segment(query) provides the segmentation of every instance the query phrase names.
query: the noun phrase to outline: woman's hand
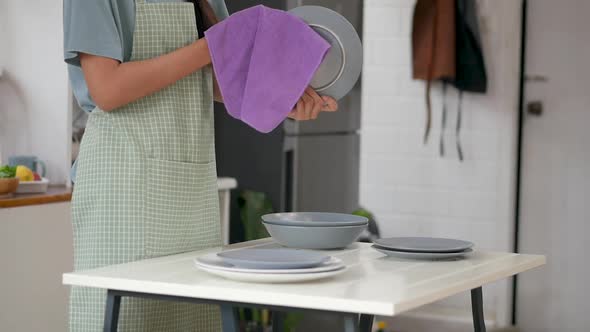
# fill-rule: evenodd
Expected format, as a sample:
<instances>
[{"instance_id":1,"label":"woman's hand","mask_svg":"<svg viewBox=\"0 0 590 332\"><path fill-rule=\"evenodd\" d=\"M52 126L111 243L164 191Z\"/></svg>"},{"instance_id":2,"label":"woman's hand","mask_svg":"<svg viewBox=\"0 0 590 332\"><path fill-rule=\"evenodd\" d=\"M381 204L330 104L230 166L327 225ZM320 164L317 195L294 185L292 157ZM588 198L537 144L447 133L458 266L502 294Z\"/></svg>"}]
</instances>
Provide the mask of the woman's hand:
<instances>
[{"instance_id":1,"label":"woman's hand","mask_svg":"<svg viewBox=\"0 0 590 332\"><path fill-rule=\"evenodd\" d=\"M330 97L326 96L319 96L312 88L308 87L305 91L303 95L289 114L288 117L292 119L302 121L316 119L320 112L334 112L338 110L338 105L337 101Z\"/></svg>"}]
</instances>

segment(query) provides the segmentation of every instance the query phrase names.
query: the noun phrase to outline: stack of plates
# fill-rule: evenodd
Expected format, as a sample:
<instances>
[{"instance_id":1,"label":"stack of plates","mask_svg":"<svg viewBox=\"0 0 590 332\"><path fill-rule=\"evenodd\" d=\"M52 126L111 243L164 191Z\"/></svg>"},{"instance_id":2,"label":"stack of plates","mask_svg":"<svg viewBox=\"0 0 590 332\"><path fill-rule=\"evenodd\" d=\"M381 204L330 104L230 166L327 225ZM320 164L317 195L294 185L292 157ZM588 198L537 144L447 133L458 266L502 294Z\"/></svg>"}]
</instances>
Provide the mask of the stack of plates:
<instances>
[{"instance_id":1,"label":"stack of plates","mask_svg":"<svg viewBox=\"0 0 590 332\"><path fill-rule=\"evenodd\" d=\"M389 256L399 257L398 258L430 260L435 259L445 259L460 258L473 251L474 244L471 242L460 240L441 238L419 237L397 237L375 240L372 247L376 250Z\"/></svg>"},{"instance_id":2,"label":"stack of plates","mask_svg":"<svg viewBox=\"0 0 590 332\"><path fill-rule=\"evenodd\" d=\"M345 266L341 260L337 258L307 251L282 248L280 249L242 249L209 254L195 259L195 263L198 268L212 274L233 280L248 282L277 283L300 282L320 279L334 276L345 271Z\"/></svg>"},{"instance_id":3,"label":"stack of plates","mask_svg":"<svg viewBox=\"0 0 590 332\"><path fill-rule=\"evenodd\" d=\"M354 215L334 213L304 212L298 212L294 213L278 213L265 215L262 217L263 223L269 233L276 242L286 247L308 249L337 249L346 247L354 242L368 225L368 219L364 217Z\"/></svg>"}]
</instances>

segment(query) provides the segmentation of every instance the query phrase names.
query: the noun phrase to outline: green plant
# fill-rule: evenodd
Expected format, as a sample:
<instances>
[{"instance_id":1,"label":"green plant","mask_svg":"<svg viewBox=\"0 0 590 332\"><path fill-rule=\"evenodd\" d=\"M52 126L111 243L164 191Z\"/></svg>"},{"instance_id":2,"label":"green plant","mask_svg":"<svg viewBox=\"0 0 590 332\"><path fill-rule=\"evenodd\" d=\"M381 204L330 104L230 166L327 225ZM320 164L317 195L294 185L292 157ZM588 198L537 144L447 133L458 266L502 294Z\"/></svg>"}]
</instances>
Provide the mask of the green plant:
<instances>
[{"instance_id":1,"label":"green plant","mask_svg":"<svg viewBox=\"0 0 590 332\"><path fill-rule=\"evenodd\" d=\"M265 194L261 192L249 191L242 191L238 198L238 204L240 211L240 216L244 232L244 240L249 241L258 239L268 237L268 234L260 221L262 215L273 212L272 204ZM247 325L253 321L256 325L265 323L262 320L263 313L262 310L255 309L239 308L239 319Z\"/></svg>"},{"instance_id":2,"label":"green plant","mask_svg":"<svg viewBox=\"0 0 590 332\"><path fill-rule=\"evenodd\" d=\"M374 220L374 217L372 213L367 210L363 208L360 208L358 209L352 213L352 214L368 218L370 220Z\"/></svg>"},{"instance_id":3,"label":"green plant","mask_svg":"<svg viewBox=\"0 0 590 332\"><path fill-rule=\"evenodd\" d=\"M361 207L352 213L355 215L361 216L367 218L369 222L367 230L368 231L368 235L360 239L360 241L367 242L373 242L375 239L380 237L380 233L377 222L373 213Z\"/></svg>"},{"instance_id":4,"label":"green plant","mask_svg":"<svg viewBox=\"0 0 590 332\"><path fill-rule=\"evenodd\" d=\"M286 315L285 314L284 325L284 330L288 332L293 331L294 329L299 323L303 318L303 314L301 313L290 313Z\"/></svg>"},{"instance_id":5,"label":"green plant","mask_svg":"<svg viewBox=\"0 0 590 332\"><path fill-rule=\"evenodd\" d=\"M0 167L0 178L14 178L16 175L16 167L8 166L7 165L5 166Z\"/></svg>"},{"instance_id":6,"label":"green plant","mask_svg":"<svg viewBox=\"0 0 590 332\"><path fill-rule=\"evenodd\" d=\"M240 208L240 214L244 232L245 240L248 241L264 238L269 236L269 235L261 222L261 218L264 214L273 213L274 211L271 203L265 193L252 191L243 191L238 198L238 204Z\"/></svg>"}]
</instances>

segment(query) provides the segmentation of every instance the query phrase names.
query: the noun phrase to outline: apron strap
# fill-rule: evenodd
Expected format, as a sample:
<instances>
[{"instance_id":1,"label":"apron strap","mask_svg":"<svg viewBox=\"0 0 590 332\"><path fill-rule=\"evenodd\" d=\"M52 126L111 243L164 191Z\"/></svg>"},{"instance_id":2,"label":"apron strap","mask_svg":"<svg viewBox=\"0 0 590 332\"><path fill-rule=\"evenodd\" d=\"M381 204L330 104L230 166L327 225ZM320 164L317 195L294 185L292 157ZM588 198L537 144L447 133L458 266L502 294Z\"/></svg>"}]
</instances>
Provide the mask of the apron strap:
<instances>
[{"instance_id":1,"label":"apron strap","mask_svg":"<svg viewBox=\"0 0 590 332\"><path fill-rule=\"evenodd\" d=\"M427 143L429 138L431 127L432 117L431 94L431 86L434 74L434 63L436 56L436 42L437 24L438 16L437 7L437 3L433 1L433 5L435 8L435 14L433 19L432 32L431 48L431 52L429 60L427 67L428 68L426 86L426 92L425 96L426 102L426 126L423 139L425 146Z\"/></svg>"},{"instance_id":2,"label":"apron strap","mask_svg":"<svg viewBox=\"0 0 590 332\"><path fill-rule=\"evenodd\" d=\"M459 89L459 96L457 113L456 132L456 145L458 156L460 161L463 162L464 159L462 146L460 138L461 125L462 121L462 109L463 95L463 91Z\"/></svg>"},{"instance_id":3,"label":"apron strap","mask_svg":"<svg viewBox=\"0 0 590 332\"><path fill-rule=\"evenodd\" d=\"M447 82L443 80L443 104L441 118L441 128L439 140L439 153L442 158L445 155L444 144L444 135L446 127L447 111Z\"/></svg>"}]
</instances>

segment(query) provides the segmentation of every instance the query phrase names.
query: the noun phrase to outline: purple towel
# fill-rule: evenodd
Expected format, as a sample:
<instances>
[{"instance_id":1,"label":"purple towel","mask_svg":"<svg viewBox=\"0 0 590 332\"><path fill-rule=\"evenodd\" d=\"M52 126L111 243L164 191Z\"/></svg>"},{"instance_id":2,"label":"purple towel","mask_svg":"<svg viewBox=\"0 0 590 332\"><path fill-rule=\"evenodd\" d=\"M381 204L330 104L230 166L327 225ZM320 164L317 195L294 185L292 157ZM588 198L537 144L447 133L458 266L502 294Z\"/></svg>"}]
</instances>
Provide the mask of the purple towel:
<instances>
[{"instance_id":1,"label":"purple towel","mask_svg":"<svg viewBox=\"0 0 590 332\"><path fill-rule=\"evenodd\" d=\"M266 133L276 128L288 115L304 92L331 45L300 19L286 12L259 5L236 13L212 27L205 33L209 48L215 73L226 108L231 116L241 120L257 130Z\"/></svg>"}]
</instances>

